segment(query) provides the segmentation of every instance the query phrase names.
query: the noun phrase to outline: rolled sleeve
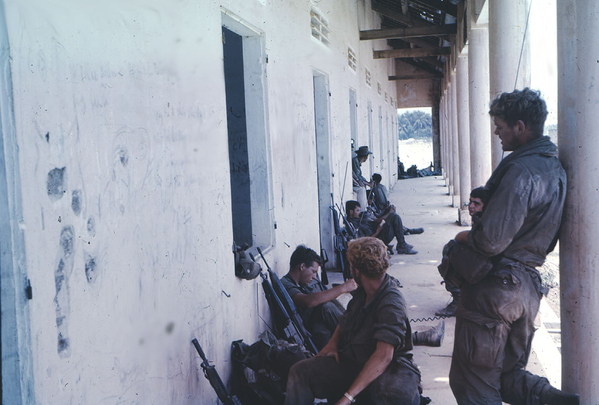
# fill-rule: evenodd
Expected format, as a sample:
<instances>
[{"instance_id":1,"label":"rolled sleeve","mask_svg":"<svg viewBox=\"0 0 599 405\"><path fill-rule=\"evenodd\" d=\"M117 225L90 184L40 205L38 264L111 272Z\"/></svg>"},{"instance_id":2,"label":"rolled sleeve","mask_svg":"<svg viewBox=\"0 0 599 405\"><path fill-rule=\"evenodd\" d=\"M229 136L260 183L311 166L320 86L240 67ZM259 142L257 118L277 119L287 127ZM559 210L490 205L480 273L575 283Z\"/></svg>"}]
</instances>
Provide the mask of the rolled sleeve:
<instances>
[{"instance_id":1,"label":"rolled sleeve","mask_svg":"<svg viewBox=\"0 0 599 405\"><path fill-rule=\"evenodd\" d=\"M398 305L388 304L381 307L374 325L374 332L373 336L375 340L385 342L391 344L394 348L399 348L403 347L405 343L406 327L403 321L405 318L405 310Z\"/></svg>"}]
</instances>

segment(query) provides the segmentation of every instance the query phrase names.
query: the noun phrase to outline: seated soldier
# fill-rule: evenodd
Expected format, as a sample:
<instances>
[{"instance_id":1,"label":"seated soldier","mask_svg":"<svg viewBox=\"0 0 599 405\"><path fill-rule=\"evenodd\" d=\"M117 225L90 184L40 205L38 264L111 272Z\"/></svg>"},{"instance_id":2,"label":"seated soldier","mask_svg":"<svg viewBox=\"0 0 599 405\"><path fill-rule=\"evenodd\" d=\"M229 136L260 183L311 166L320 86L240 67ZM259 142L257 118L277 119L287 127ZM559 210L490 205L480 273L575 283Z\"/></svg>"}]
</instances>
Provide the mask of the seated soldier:
<instances>
[{"instance_id":1,"label":"seated soldier","mask_svg":"<svg viewBox=\"0 0 599 405\"><path fill-rule=\"evenodd\" d=\"M402 254L417 254L418 252L412 249L414 247L406 243L404 236L404 228L400 216L396 213L394 205L390 205L385 214L378 217L366 211L361 214L361 205L356 201L350 200L345 203L348 223L354 228L357 237L370 236L380 238L387 246L395 238L398 240L397 253Z\"/></svg>"},{"instance_id":2,"label":"seated soldier","mask_svg":"<svg viewBox=\"0 0 599 405\"><path fill-rule=\"evenodd\" d=\"M281 278L282 283L292 299L306 328L312 335L312 339L318 350L325 346L338 325L339 317L344 313L344 307L335 299L342 294L353 291L358 287L353 278L342 284L329 289L325 288L317 277L318 269L321 264L321 258L315 251L300 244L293 253L290 260L290 269L287 275Z\"/></svg>"},{"instance_id":3,"label":"seated soldier","mask_svg":"<svg viewBox=\"0 0 599 405\"><path fill-rule=\"evenodd\" d=\"M311 333L313 342L319 351L327 344L339 322L339 318L345 310L336 298L342 294L352 292L358 287L354 279L349 279L345 283L326 289L317 277L318 268L321 264L321 258L315 251L300 244L290 258L290 269L288 274L281 278L281 282L291 297L306 328ZM413 332L412 338L414 345L422 345L440 347L444 336L444 321L434 327L424 328L422 330Z\"/></svg>"},{"instance_id":4,"label":"seated soldier","mask_svg":"<svg viewBox=\"0 0 599 405\"><path fill-rule=\"evenodd\" d=\"M468 206L469 215L472 217L473 221L480 217L484 208L484 205L487 200L488 194L483 187L479 187L472 190L470 194L470 200ZM436 316L451 317L455 316L460 296L460 288L449 280L444 280L446 290L452 295L452 300L446 307L435 312Z\"/></svg>"},{"instance_id":5,"label":"seated soldier","mask_svg":"<svg viewBox=\"0 0 599 405\"><path fill-rule=\"evenodd\" d=\"M372 176L372 186L370 194L369 202L376 216L379 217L383 215L391 205L387 197L387 189L382 183L381 185L382 177L380 174L376 173ZM404 226L404 234L420 234L424 232L424 228L417 228L411 229Z\"/></svg>"},{"instance_id":6,"label":"seated soldier","mask_svg":"<svg viewBox=\"0 0 599 405\"><path fill-rule=\"evenodd\" d=\"M347 254L353 276L359 286L331 339L317 356L299 362L292 366L287 382L286 405L313 405L315 398L326 398L330 404L347 405L355 402L356 397L364 404L396 404L420 405L420 372L411 359L412 340L405 299L386 272L390 264L385 244L372 236L349 241Z\"/></svg>"}]
</instances>

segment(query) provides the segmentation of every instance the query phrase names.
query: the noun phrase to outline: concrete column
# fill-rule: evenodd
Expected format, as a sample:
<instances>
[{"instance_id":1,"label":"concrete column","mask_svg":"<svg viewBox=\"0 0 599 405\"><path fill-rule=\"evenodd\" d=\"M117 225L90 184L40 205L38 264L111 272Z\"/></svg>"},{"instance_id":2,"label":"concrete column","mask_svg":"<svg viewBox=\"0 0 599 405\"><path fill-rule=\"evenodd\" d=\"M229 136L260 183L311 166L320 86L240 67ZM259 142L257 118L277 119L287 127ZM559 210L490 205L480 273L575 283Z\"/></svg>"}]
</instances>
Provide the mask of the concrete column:
<instances>
[{"instance_id":1,"label":"concrete column","mask_svg":"<svg viewBox=\"0 0 599 405\"><path fill-rule=\"evenodd\" d=\"M452 124L451 128L452 146L452 158L453 182L452 203L453 207L459 207L460 174L459 169L459 139L457 113L457 75L455 69L454 69L451 74L452 83L450 105L451 103L451 118Z\"/></svg>"},{"instance_id":2,"label":"concrete column","mask_svg":"<svg viewBox=\"0 0 599 405\"><path fill-rule=\"evenodd\" d=\"M441 126L442 158L442 164L443 172L446 184L448 187L448 174L447 167L448 169L447 150L447 139L446 104L446 93L444 88L443 94L441 100L441 107L440 118Z\"/></svg>"},{"instance_id":3,"label":"concrete column","mask_svg":"<svg viewBox=\"0 0 599 405\"><path fill-rule=\"evenodd\" d=\"M436 79L438 80L433 80L433 101L431 110L432 118L432 126L433 148L433 163L436 171L441 168L441 154L440 145L441 141L440 136L440 108L441 84L440 80Z\"/></svg>"},{"instance_id":4,"label":"concrete column","mask_svg":"<svg viewBox=\"0 0 599 405\"><path fill-rule=\"evenodd\" d=\"M487 25L480 27L473 26L469 33L468 57L469 77L469 95L470 133L471 177L471 189L484 185L491 174L491 140L492 136L489 112L489 63L488 32Z\"/></svg>"},{"instance_id":5,"label":"concrete column","mask_svg":"<svg viewBox=\"0 0 599 405\"><path fill-rule=\"evenodd\" d=\"M530 33L525 33L529 11L530 0L488 0L489 14L489 55L490 77L490 89L491 101L503 92L510 92L516 89L521 89L530 85ZM503 154L499 138L493 136L492 143L492 168L496 168L502 158Z\"/></svg>"},{"instance_id":6,"label":"concrete column","mask_svg":"<svg viewBox=\"0 0 599 405\"><path fill-rule=\"evenodd\" d=\"M445 125L446 129L445 133L446 139L446 164L445 166L447 182L448 189L448 193L452 196L453 190L453 164L451 152L452 148L451 123L451 110L449 101L451 98L451 84L448 82L445 97Z\"/></svg>"},{"instance_id":7,"label":"concrete column","mask_svg":"<svg viewBox=\"0 0 599 405\"><path fill-rule=\"evenodd\" d=\"M599 204L599 177L596 173L599 169L599 138L596 134L599 123L597 108L599 101L599 66L596 55L599 55L599 3L595 1L563 0L557 2L558 48L558 105L560 158L568 174L568 192L563 219L560 243L560 276L562 348L562 387L565 391L580 393L582 405L597 404L599 397L599 279Z\"/></svg>"},{"instance_id":8,"label":"concrete column","mask_svg":"<svg viewBox=\"0 0 599 405\"><path fill-rule=\"evenodd\" d=\"M444 101L443 94L443 88L441 91L441 96L439 100L439 119L440 141L440 150L441 154L440 155L441 163L440 167L442 171L443 176L445 179L445 167L446 163L445 158L445 139L444 135L445 131L444 126L444 118L443 99Z\"/></svg>"},{"instance_id":9,"label":"concrete column","mask_svg":"<svg viewBox=\"0 0 599 405\"><path fill-rule=\"evenodd\" d=\"M469 199L471 180L470 152L469 103L468 54L457 57L456 69L456 98L458 130L459 162L459 192L458 221L461 226L471 226L470 217L468 213L467 206Z\"/></svg>"}]
</instances>

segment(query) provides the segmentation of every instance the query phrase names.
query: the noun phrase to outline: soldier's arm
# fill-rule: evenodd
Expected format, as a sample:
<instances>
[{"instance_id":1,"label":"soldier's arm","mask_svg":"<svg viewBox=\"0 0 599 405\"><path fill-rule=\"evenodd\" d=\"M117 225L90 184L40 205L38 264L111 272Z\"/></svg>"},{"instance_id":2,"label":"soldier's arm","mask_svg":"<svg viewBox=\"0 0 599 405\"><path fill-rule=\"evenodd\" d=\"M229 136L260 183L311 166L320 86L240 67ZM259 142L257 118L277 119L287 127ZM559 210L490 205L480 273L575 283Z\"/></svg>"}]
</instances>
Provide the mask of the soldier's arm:
<instances>
[{"instance_id":1,"label":"soldier's arm","mask_svg":"<svg viewBox=\"0 0 599 405\"><path fill-rule=\"evenodd\" d=\"M309 294L298 293L293 296L292 299L295 305L301 308L312 308L323 303L329 302L343 294L353 291L357 288L357 285L353 279L349 279L344 283L329 289L322 291Z\"/></svg>"},{"instance_id":2,"label":"soldier's arm","mask_svg":"<svg viewBox=\"0 0 599 405\"><path fill-rule=\"evenodd\" d=\"M352 397L356 397L361 392L373 381L383 373L391 362L393 358L394 348L392 344L378 340L375 352L370 357L354 382L346 392ZM337 405L343 405L351 403L348 398L344 396L337 403Z\"/></svg>"},{"instance_id":3,"label":"soldier's arm","mask_svg":"<svg viewBox=\"0 0 599 405\"><path fill-rule=\"evenodd\" d=\"M486 256L491 257L501 253L509 246L520 229L528 213L528 206L533 180L526 166L515 164L506 173L486 206L480 221L474 225L468 236L468 244Z\"/></svg>"}]
</instances>

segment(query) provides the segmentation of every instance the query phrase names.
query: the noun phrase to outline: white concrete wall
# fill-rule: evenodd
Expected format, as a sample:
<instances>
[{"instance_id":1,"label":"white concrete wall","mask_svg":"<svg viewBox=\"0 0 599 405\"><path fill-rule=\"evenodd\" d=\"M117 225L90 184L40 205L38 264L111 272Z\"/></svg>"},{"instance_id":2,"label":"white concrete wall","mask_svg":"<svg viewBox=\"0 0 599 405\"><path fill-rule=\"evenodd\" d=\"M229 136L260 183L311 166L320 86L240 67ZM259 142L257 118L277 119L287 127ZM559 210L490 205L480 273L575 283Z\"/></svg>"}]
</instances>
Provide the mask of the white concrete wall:
<instances>
[{"instance_id":1,"label":"white concrete wall","mask_svg":"<svg viewBox=\"0 0 599 405\"><path fill-rule=\"evenodd\" d=\"M318 8L329 21L331 44L327 47L310 37L310 1L269 2L254 0L163 2L159 1L95 2L4 0L12 65L14 113L22 195L27 277L33 286L33 299L29 301L33 384L37 404L92 403L132 403L214 404L216 396L202 374L190 340L196 337L225 380L230 372L230 342L240 338L251 344L264 329L269 315L259 282L240 280L234 277L226 116L221 31L223 10L262 34L268 61L266 68L267 126L276 243L267 256L280 275L284 274L293 248L300 243L319 248L312 78L314 70L327 74L330 86L333 183L335 197L339 202L346 163L350 158L349 87L356 89L358 101L358 145L367 144L366 100L373 102L373 135L379 143L379 105L384 116L395 117L397 112L383 96L397 94L394 83L386 80L393 72L389 61L373 61L371 49L386 49L384 42L359 42L357 30L376 28L379 22L367 2L318 1ZM358 52L359 71L355 74L347 65L348 44ZM351 196L351 164L343 193L346 200ZM367 65L372 75L372 88L365 85L364 69ZM63 173L62 186L48 178ZM396 148L386 159L396 162ZM377 81L382 84L382 96L377 93ZM388 136L395 137L390 120Z\"/></svg>"},{"instance_id":2,"label":"white concrete wall","mask_svg":"<svg viewBox=\"0 0 599 405\"><path fill-rule=\"evenodd\" d=\"M383 178L382 183L389 187L395 184L397 177L397 147L392 147L392 139L396 146L397 128L391 125L391 116L397 124L397 97L396 84L388 80L388 76L395 76L395 70L392 60L382 59L373 60L372 56L374 50L382 50L389 49L385 40L359 41L358 36L351 33L350 45L359 52L359 68L357 73L352 73L351 81L356 85L358 104L358 141L356 147L368 145L373 154L369 159L373 159L373 173L370 169L370 160L363 164L362 169L364 177L369 179L372 174L377 172L381 174ZM372 11L369 1L362 1L355 2L357 8L358 30L364 30L381 29L381 22L378 13ZM381 131L379 127L379 106L382 110L382 132L389 140L385 149L389 151L389 155L381 157L379 144ZM372 137L374 145L369 145L368 118L368 100L372 104ZM351 162L348 169L348 178L346 186L351 194ZM371 86L367 85L365 79L365 71L367 67L371 73ZM340 173L342 178L346 169L343 159ZM389 125L387 131L386 124L386 113L389 117ZM382 91L379 95L377 83L381 83ZM346 89L344 98L348 98L349 94ZM347 123L348 129L342 132L345 138L345 132L350 131ZM381 165L381 158L385 160L384 165ZM385 92L389 98L385 101ZM391 96L393 100L393 107L391 103Z\"/></svg>"}]
</instances>

